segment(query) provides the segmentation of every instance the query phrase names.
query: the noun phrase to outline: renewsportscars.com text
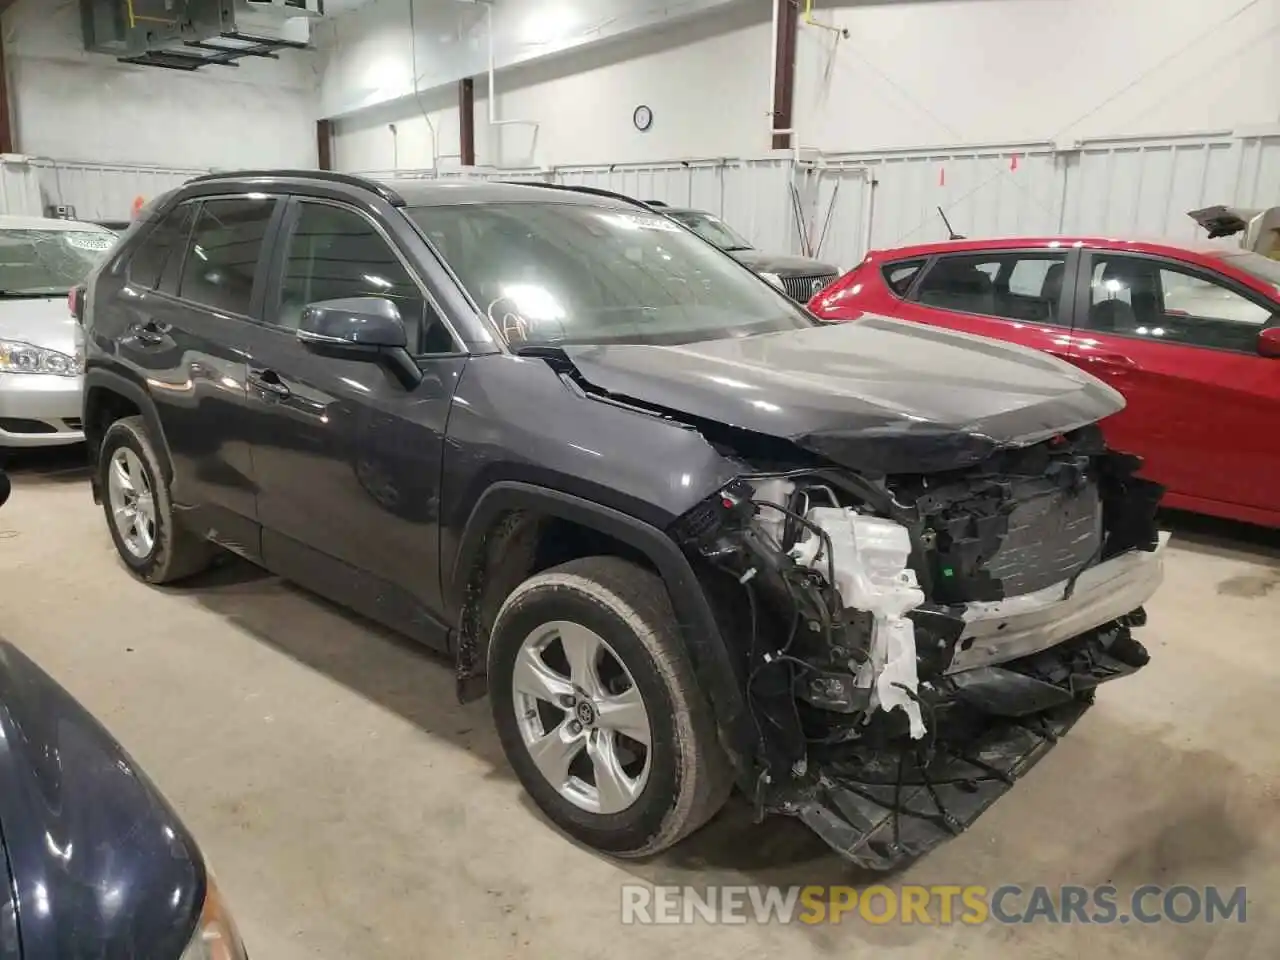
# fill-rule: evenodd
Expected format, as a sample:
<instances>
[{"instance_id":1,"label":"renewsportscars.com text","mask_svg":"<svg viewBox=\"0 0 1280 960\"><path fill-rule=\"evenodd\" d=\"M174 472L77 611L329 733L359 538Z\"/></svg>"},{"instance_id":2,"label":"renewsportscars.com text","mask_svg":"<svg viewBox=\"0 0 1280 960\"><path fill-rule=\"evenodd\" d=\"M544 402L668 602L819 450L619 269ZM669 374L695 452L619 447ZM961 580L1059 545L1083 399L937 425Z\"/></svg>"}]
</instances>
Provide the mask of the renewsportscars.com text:
<instances>
[{"instance_id":1,"label":"renewsportscars.com text","mask_svg":"<svg viewBox=\"0 0 1280 960\"><path fill-rule=\"evenodd\" d=\"M975 885L832 886L822 885L775 887L722 885L705 887L628 884L621 889L621 919L624 924L715 924L774 923L837 924L841 923L949 925L954 924L1126 924L1247 922L1247 888L1144 885L1123 891L1111 885L1094 886L1064 885L1055 887L1008 884L994 887Z\"/></svg>"}]
</instances>

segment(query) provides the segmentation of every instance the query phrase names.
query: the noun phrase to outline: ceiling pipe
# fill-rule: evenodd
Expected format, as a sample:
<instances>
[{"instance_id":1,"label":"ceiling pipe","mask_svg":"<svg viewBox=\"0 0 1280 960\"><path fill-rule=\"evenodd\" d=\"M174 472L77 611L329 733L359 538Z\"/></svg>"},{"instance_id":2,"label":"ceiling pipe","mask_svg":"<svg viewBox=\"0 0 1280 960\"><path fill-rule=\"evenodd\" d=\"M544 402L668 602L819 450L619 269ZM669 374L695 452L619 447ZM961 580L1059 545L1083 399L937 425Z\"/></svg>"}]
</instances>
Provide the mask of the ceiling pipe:
<instances>
[{"instance_id":1,"label":"ceiling pipe","mask_svg":"<svg viewBox=\"0 0 1280 960\"><path fill-rule=\"evenodd\" d=\"M533 146L531 146L531 155L536 144L540 125L540 121L514 119L508 120L499 120L497 114L497 92L495 79L496 67L496 47L493 24L493 16L494 0L456 0L458 2L484 6L486 13L487 43L488 48L487 65L487 76L488 122L491 127L514 125L529 126L533 128ZM497 145L491 143L491 148Z\"/></svg>"},{"instance_id":2,"label":"ceiling pipe","mask_svg":"<svg viewBox=\"0 0 1280 960\"><path fill-rule=\"evenodd\" d=\"M439 166L439 155L438 140L434 124L430 117L429 112L422 102L419 82L415 12L416 0L409 0L409 21L412 87L415 101L422 115L431 138L431 165L433 170Z\"/></svg>"}]
</instances>

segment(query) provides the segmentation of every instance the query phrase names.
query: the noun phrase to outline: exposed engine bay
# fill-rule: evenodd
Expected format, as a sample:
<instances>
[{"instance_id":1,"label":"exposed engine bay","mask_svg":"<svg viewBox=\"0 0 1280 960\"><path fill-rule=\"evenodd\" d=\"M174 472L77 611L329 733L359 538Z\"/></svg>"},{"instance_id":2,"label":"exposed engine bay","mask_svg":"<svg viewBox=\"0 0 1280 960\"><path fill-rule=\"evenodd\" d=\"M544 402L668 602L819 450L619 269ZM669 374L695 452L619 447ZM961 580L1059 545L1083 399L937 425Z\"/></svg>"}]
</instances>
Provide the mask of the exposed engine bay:
<instances>
[{"instance_id":1,"label":"exposed engine bay","mask_svg":"<svg viewBox=\"0 0 1280 960\"><path fill-rule=\"evenodd\" d=\"M835 466L745 474L683 517L673 532L687 554L700 561L726 635L745 638L741 676L763 758L754 798L759 813L784 812L800 817L849 860L883 870L921 853L969 825L1052 745L1090 705L1096 685L1140 669L1149 657L1130 632L1146 620L1142 605L1160 584L1162 540L1153 519L1163 488L1135 476L1140 460L1108 451L1093 424L1027 447L1003 450L978 465L948 472L873 478Z\"/></svg>"}]
</instances>

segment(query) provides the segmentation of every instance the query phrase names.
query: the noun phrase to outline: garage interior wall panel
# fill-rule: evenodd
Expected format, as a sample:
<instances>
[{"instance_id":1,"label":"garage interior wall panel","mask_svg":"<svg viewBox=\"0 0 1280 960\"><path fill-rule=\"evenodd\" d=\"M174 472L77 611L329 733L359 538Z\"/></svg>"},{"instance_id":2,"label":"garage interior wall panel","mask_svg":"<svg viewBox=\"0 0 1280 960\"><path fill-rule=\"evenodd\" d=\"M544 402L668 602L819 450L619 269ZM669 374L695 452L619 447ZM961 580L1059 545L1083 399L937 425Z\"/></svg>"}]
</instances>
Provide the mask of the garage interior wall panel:
<instances>
[{"instance_id":1,"label":"garage interior wall panel","mask_svg":"<svg viewBox=\"0 0 1280 960\"><path fill-rule=\"evenodd\" d=\"M855 266L865 253L870 172L865 166L838 164L812 170L805 176L812 184L801 194L808 202L802 205L802 222L807 236L807 246L799 251L836 267L843 272Z\"/></svg>"},{"instance_id":2,"label":"garage interior wall panel","mask_svg":"<svg viewBox=\"0 0 1280 960\"><path fill-rule=\"evenodd\" d=\"M688 0L667 4L636 3L632 0L563 0L552 7L519 0L495 0L493 7L498 125L490 125L485 4L417 2L416 44L410 41L409 1L373 3L349 15L337 17L315 32L322 49L322 111L337 120L335 154L341 170L415 168L433 165L425 134L412 133L429 114L438 131L437 153L445 158L458 155L456 80L474 76L477 162L498 167L662 161L674 156L756 155L768 148L771 0ZM638 131L633 124L634 108L649 105L655 119L650 130ZM400 163L393 163L390 123L400 130Z\"/></svg>"},{"instance_id":3,"label":"garage interior wall panel","mask_svg":"<svg viewBox=\"0 0 1280 960\"><path fill-rule=\"evenodd\" d=\"M1230 195L1237 204L1248 207L1264 208L1280 204L1280 134L1270 136L1245 137L1240 140L1238 175L1235 187Z\"/></svg>"},{"instance_id":4,"label":"garage interior wall panel","mask_svg":"<svg viewBox=\"0 0 1280 960\"><path fill-rule=\"evenodd\" d=\"M138 197L147 202L196 176L210 172L206 169L192 168L182 169L35 160L32 165L37 172L45 208L57 205L71 205L79 218L89 220L127 220L131 218L134 204Z\"/></svg>"},{"instance_id":5,"label":"garage interior wall panel","mask_svg":"<svg viewBox=\"0 0 1280 960\"><path fill-rule=\"evenodd\" d=\"M0 161L0 213L9 215L30 216L44 216L45 206L42 196L38 169L25 160L6 161Z\"/></svg>"},{"instance_id":6,"label":"garage interior wall panel","mask_svg":"<svg viewBox=\"0 0 1280 960\"><path fill-rule=\"evenodd\" d=\"M373 177L450 177L542 181L594 187L675 206L694 206L719 215L757 247L772 252L812 256L848 270L869 250L946 239L948 231L937 209L942 206L954 231L966 236L1049 236L1061 233L1150 236L1189 240L1204 235L1186 214L1191 210L1220 203L1265 207L1280 202L1280 136L1237 137L1207 134L1175 138L1099 140L1061 153L1044 144L1012 144L954 151L898 151L880 154L843 154L796 161L791 154L762 158L508 169L486 168L363 172Z\"/></svg>"},{"instance_id":7,"label":"garage interior wall panel","mask_svg":"<svg viewBox=\"0 0 1280 960\"><path fill-rule=\"evenodd\" d=\"M1240 203L1242 142L1225 135L1161 140L1088 143L1080 152L1064 155L1065 201L1062 227L1065 232L1158 237L1186 240L1205 236L1186 212L1210 205Z\"/></svg>"},{"instance_id":8,"label":"garage interior wall panel","mask_svg":"<svg viewBox=\"0 0 1280 960\"><path fill-rule=\"evenodd\" d=\"M815 224L819 237L829 209L834 210L823 246L823 257L834 256L840 265L855 262L866 252L868 238L873 249L947 238L948 233L937 208L942 207L954 230L968 236L996 236L1016 234L1046 234L1056 232L1061 209L1062 181L1058 162L1048 147L1020 144L961 152L903 151L884 154L829 155L815 175L820 185L815 214L822 222Z\"/></svg>"},{"instance_id":9,"label":"garage interior wall panel","mask_svg":"<svg viewBox=\"0 0 1280 960\"><path fill-rule=\"evenodd\" d=\"M876 3L824 0L814 5L817 20L849 32L847 37L813 24L799 27L794 125L800 145L829 154L951 149L968 144L1066 144L1134 136L1155 139L1169 132L1259 127L1280 120L1280 4L1272 0L905 0ZM369 154L391 149L385 127L456 107L453 83L463 76L476 76L477 147L481 163L509 166L662 162L672 157L759 156L768 151L771 5L767 0L690 0L667 4L628 4L618 0L564 0L537 14L519 0L493 0L499 117L539 125L488 125L485 74L488 36L482 4L418 2L417 45L409 43L408 4L383 0L336 19L322 31L324 111L340 119L338 139L366 137L365 146L352 146L343 169L390 168L392 159ZM637 132L630 121L633 108L643 103L654 109L653 129ZM451 118L441 121L440 154L458 152ZM376 114L383 129L375 133L364 117Z\"/></svg>"},{"instance_id":10,"label":"garage interior wall panel","mask_svg":"<svg viewBox=\"0 0 1280 960\"><path fill-rule=\"evenodd\" d=\"M965 0L900 0L893 2L822 0L814 5L818 20L848 31L847 38L818 27L802 25L798 39L795 125L805 145L828 151L878 151L949 144L1077 141L1124 136L1155 138L1168 133L1274 124L1280 116L1280 5L1271 0Z\"/></svg>"}]
</instances>

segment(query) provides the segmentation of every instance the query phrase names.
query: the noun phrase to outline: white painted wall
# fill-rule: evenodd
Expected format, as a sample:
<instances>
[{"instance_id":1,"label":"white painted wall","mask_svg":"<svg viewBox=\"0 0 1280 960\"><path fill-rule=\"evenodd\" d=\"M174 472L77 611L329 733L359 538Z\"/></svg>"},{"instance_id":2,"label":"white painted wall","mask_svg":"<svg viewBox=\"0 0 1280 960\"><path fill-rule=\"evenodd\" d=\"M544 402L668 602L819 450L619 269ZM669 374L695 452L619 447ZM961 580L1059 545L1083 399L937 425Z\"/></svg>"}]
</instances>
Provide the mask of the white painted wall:
<instances>
[{"instance_id":1,"label":"white painted wall","mask_svg":"<svg viewBox=\"0 0 1280 960\"><path fill-rule=\"evenodd\" d=\"M403 99L384 106L371 108L353 116L336 121L334 141L334 162L337 169L351 171L419 170L432 168L438 160L441 165L457 165L460 146L459 114L456 88L449 86L425 93L416 98Z\"/></svg>"},{"instance_id":2,"label":"white painted wall","mask_svg":"<svg viewBox=\"0 0 1280 960\"><path fill-rule=\"evenodd\" d=\"M371 0L347 14L326 18L314 32L314 39L326 52L321 87L322 115L334 118L410 96L417 90L427 90L486 72L489 56L488 10L492 10L494 62L500 70L664 25L676 25L685 18L738 5L745 0ZM416 26L416 45L409 30L411 15Z\"/></svg>"},{"instance_id":3,"label":"white painted wall","mask_svg":"<svg viewBox=\"0 0 1280 960\"><path fill-rule=\"evenodd\" d=\"M821 2L820 20L850 30L848 40L811 26L801 30L796 120L804 141L830 151L865 151L909 147L1107 137L1237 129L1280 122L1280 3L1268 0L937 0L930 2L880 2L835 7Z\"/></svg>"},{"instance_id":4,"label":"white painted wall","mask_svg":"<svg viewBox=\"0 0 1280 960\"><path fill-rule=\"evenodd\" d=\"M250 60L237 68L211 67L192 73L120 64L112 57L84 52L80 33L79 4L68 0L21 0L3 16L3 24L18 147L24 153L55 158L196 168L268 166L316 166L315 121L318 115L317 70L313 52L283 51L279 60Z\"/></svg>"},{"instance_id":5,"label":"white painted wall","mask_svg":"<svg viewBox=\"0 0 1280 960\"><path fill-rule=\"evenodd\" d=\"M818 0L818 18L851 33L847 40L815 26L801 26L794 121L803 145L834 153L1245 129L1280 124L1280 0L889 0L837 4ZM495 138L486 121L482 79L477 81L477 161L510 166L641 162L686 157L762 155L769 149L767 121L770 61L770 0L737 0L703 15L594 44L497 72L499 117L540 121L536 143L529 128L504 127ZM388 123L397 123L401 169L432 165L423 108L437 128L440 153L457 153L456 69L482 69L485 37L478 14L464 6L431 8L455 19L452 31L420 13L416 55L422 106L412 98L406 0L381 0L336 22L324 68L323 109L373 101L380 106L347 114L338 125L338 162L346 169L388 169L393 161ZM513 58L537 24L532 12L519 22L494 14L499 64ZM549 32L562 20L582 16L582 2L537 4ZM631 111L637 103L649 103L657 117L651 133L639 134L631 125ZM634 4L656 17L661 8ZM688 9L673 1L667 12Z\"/></svg>"},{"instance_id":6,"label":"white painted wall","mask_svg":"<svg viewBox=\"0 0 1280 960\"><path fill-rule=\"evenodd\" d=\"M516 167L755 154L768 148L769 46L771 37L768 0L752 0L718 13L586 47L580 51L498 71L497 119L536 121L537 130L530 124L489 124L487 76L475 78L475 132L478 165ZM408 97L337 120L336 164L349 170L389 170L395 166L397 142L399 169L424 169L432 166L431 137L424 112L434 127L442 166L458 164L459 134L456 85L451 84L414 97ZM649 132L639 132L633 124L634 107L648 104L655 118ZM749 60L759 69L743 69Z\"/></svg>"},{"instance_id":7,"label":"white painted wall","mask_svg":"<svg viewBox=\"0 0 1280 960\"><path fill-rule=\"evenodd\" d=\"M667 28L586 48L580 52L500 72L496 76L498 119L538 121L536 142L531 128L511 125L491 126L487 123L487 100L477 103L477 160L503 166L547 166L756 155L769 149L769 51L771 39L768 2L749 0L736 7ZM649 131L637 131L632 118L636 105L649 105L654 119Z\"/></svg>"}]
</instances>

